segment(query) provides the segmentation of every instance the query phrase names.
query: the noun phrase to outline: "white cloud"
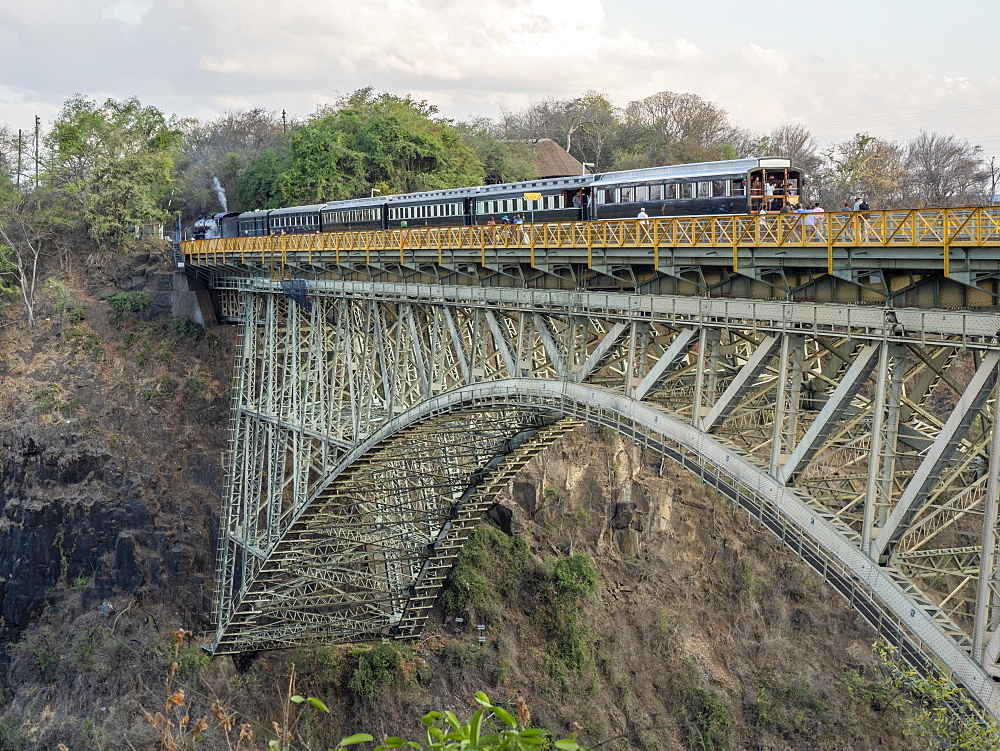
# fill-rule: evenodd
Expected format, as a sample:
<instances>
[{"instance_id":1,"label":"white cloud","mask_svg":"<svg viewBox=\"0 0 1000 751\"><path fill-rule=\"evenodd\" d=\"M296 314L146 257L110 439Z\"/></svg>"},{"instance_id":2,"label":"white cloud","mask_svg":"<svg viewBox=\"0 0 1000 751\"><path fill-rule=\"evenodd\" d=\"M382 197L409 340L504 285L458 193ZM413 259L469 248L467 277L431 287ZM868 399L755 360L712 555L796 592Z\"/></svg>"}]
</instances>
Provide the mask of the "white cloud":
<instances>
[{"instance_id":1,"label":"white cloud","mask_svg":"<svg viewBox=\"0 0 1000 751\"><path fill-rule=\"evenodd\" d=\"M55 109L76 91L98 98L136 96L169 112L204 116L223 109L257 105L299 116L362 86L428 99L450 117L499 114L499 107L519 108L549 96L563 99L597 89L619 105L664 90L694 92L727 108L738 123L764 130L789 121L801 122L826 138L846 137L857 130L886 131L891 138L922 125L959 128L963 119L941 109L940 118L906 119L906 108L1000 95L1000 81L970 66L930 71L925 59L876 60L856 44L848 54L834 37L823 39L824 23L808 27L814 43L804 51L790 46L791 34L775 33L768 18L753 19L740 40L720 40L710 24L689 22L704 9L628 13L623 0L329 0L240 0L105 0L100 4L38 0L7 4L0 11L0 83L0 123L23 119L24 107ZM991 114L975 110L975 133L1000 143L995 106ZM950 59L963 59L960 48Z\"/></svg>"},{"instance_id":2,"label":"white cloud","mask_svg":"<svg viewBox=\"0 0 1000 751\"><path fill-rule=\"evenodd\" d=\"M203 57L198 66L203 70L210 72L223 73L237 73L244 70L244 66L240 61L232 59L219 60L211 57Z\"/></svg>"},{"instance_id":3,"label":"white cloud","mask_svg":"<svg viewBox=\"0 0 1000 751\"><path fill-rule=\"evenodd\" d=\"M142 16L151 8L153 4L152 0L115 0L117 1L103 7L101 12L104 19L115 19L123 23L133 25L142 23Z\"/></svg>"}]
</instances>

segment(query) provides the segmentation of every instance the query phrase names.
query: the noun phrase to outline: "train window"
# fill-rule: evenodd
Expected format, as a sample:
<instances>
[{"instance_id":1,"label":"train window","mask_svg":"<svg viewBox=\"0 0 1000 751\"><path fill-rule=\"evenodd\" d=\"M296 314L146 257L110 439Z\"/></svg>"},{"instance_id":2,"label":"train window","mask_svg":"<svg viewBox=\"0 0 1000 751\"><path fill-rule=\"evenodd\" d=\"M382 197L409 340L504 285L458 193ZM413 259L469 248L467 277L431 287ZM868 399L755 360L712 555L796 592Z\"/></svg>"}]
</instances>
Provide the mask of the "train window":
<instances>
[{"instance_id":1,"label":"train window","mask_svg":"<svg viewBox=\"0 0 1000 751\"><path fill-rule=\"evenodd\" d=\"M678 199L680 197L679 184L677 183L670 183L665 185L665 189L666 188L665 199L670 200Z\"/></svg>"},{"instance_id":2,"label":"train window","mask_svg":"<svg viewBox=\"0 0 1000 751\"><path fill-rule=\"evenodd\" d=\"M731 191L730 195L735 196L743 196L745 193L745 185L743 179L736 179L731 181Z\"/></svg>"},{"instance_id":3,"label":"train window","mask_svg":"<svg viewBox=\"0 0 1000 751\"><path fill-rule=\"evenodd\" d=\"M657 201L662 199L663 195L662 185L658 184L653 184L648 186L649 194L649 200L653 201Z\"/></svg>"},{"instance_id":4,"label":"train window","mask_svg":"<svg viewBox=\"0 0 1000 751\"><path fill-rule=\"evenodd\" d=\"M628 203L632 202L636 200L635 195L635 189L632 187L622 187L620 190L621 203Z\"/></svg>"},{"instance_id":5,"label":"train window","mask_svg":"<svg viewBox=\"0 0 1000 751\"><path fill-rule=\"evenodd\" d=\"M711 182L706 181L698 182L698 197L711 197Z\"/></svg>"},{"instance_id":6,"label":"train window","mask_svg":"<svg viewBox=\"0 0 1000 751\"><path fill-rule=\"evenodd\" d=\"M689 199L695 197L695 183L680 183L681 193L680 198Z\"/></svg>"},{"instance_id":7,"label":"train window","mask_svg":"<svg viewBox=\"0 0 1000 751\"><path fill-rule=\"evenodd\" d=\"M613 204L617 202L617 195L616 197L617 190L613 188L603 190L603 203L608 204Z\"/></svg>"},{"instance_id":8,"label":"train window","mask_svg":"<svg viewBox=\"0 0 1000 751\"><path fill-rule=\"evenodd\" d=\"M712 197L725 197L727 184L725 180L714 180L712 183Z\"/></svg>"},{"instance_id":9,"label":"train window","mask_svg":"<svg viewBox=\"0 0 1000 751\"><path fill-rule=\"evenodd\" d=\"M648 198L648 187L644 185L635 187L635 193L634 200L640 202L645 202Z\"/></svg>"}]
</instances>

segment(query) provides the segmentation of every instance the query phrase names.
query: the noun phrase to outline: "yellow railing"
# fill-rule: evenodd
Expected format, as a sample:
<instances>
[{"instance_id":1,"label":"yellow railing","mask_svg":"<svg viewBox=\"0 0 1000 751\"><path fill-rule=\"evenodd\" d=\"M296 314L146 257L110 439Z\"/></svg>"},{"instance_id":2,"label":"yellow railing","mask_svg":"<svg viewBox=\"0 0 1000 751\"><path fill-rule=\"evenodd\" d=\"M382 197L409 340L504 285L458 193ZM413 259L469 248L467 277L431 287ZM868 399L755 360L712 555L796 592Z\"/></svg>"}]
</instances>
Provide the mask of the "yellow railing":
<instances>
[{"instance_id":1,"label":"yellow railing","mask_svg":"<svg viewBox=\"0 0 1000 751\"><path fill-rule=\"evenodd\" d=\"M536 263L536 254L557 251L578 251L580 261L594 264L596 256L623 249L637 250L636 261L658 264L660 251L690 248L730 249L735 267L739 248L825 248L832 265L834 248L855 247L907 248L914 247L940 248L947 274L950 247L1000 246L1000 207L898 210L810 214L731 215L712 217L690 217L467 227L429 227L357 232L323 233L191 241L182 244L186 262L193 265L214 265L288 263L308 264L341 263L341 257L352 263L408 262L417 252L425 262L430 252L441 262L455 251L478 251L483 263L500 251L520 251L531 264ZM517 257L506 253L507 261Z\"/></svg>"}]
</instances>

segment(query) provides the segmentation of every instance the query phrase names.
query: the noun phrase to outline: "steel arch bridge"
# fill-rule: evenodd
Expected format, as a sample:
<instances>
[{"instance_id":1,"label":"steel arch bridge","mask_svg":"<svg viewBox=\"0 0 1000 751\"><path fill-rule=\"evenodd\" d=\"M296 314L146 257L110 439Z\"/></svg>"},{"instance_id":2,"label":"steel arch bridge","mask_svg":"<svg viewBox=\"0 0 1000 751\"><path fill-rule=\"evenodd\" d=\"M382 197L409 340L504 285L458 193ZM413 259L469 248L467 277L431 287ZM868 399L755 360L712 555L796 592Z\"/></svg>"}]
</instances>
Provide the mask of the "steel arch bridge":
<instances>
[{"instance_id":1,"label":"steel arch bridge","mask_svg":"<svg viewBox=\"0 0 1000 751\"><path fill-rule=\"evenodd\" d=\"M996 428L1000 335L996 314L501 288L332 281L280 281L231 277L217 281L221 314L240 325L227 465L230 481L220 533L215 654L287 646L319 640L354 641L385 633L406 638L419 632L463 542L502 487L541 449L584 420L607 425L694 471L765 525L845 596L862 615L917 662L946 669L994 715L1000 715L1000 695L992 679L1000 674L1000 595L996 551L1000 432Z\"/></svg>"}]
</instances>

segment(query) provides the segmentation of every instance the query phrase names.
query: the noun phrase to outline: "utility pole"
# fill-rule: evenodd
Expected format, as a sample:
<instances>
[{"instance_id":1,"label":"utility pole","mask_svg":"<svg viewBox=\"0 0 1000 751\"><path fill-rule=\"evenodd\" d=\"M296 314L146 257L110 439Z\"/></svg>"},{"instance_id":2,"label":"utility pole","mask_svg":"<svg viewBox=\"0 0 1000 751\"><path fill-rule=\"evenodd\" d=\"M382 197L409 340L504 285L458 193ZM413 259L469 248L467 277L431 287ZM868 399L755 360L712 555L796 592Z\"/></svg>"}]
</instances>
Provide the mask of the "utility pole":
<instances>
[{"instance_id":1,"label":"utility pole","mask_svg":"<svg viewBox=\"0 0 1000 751\"><path fill-rule=\"evenodd\" d=\"M282 113L282 129L283 133L286 132L287 127L286 116L286 112L283 108Z\"/></svg>"},{"instance_id":2,"label":"utility pole","mask_svg":"<svg viewBox=\"0 0 1000 751\"><path fill-rule=\"evenodd\" d=\"M23 166L22 163L23 135L23 129L19 129L18 133L17 154L17 162L16 185L18 189L20 188L21 176Z\"/></svg>"},{"instance_id":3,"label":"utility pole","mask_svg":"<svg viewBox=\"0 0 1000 751\"><path fill-rule=\"evenodd\" d=\"M38 188L39 178L39 144L40 122L40 118L37 114L35 117L35 163L35 187Z\"/></svg>"}]
</instances>

